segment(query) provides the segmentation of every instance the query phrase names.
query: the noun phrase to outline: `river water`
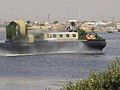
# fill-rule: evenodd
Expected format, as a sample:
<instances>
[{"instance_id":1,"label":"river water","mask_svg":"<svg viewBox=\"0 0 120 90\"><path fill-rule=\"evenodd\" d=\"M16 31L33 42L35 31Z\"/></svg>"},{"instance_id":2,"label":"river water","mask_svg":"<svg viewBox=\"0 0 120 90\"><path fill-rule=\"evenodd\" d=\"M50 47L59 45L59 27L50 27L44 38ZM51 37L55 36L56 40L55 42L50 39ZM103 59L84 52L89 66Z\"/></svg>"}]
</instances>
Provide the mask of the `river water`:
<instances>
[{"instance_id":1,"label":"river water","mask_svg":"<svg viewBox=\"0 0 120 90\"><path fill-rule=\"evenodd\" d=\"M104 70L108 64L110 62L114 60L112 59L119 58L120 56L120 33L118 32L114 33L110 33L102 32L98 34L100 35L107 40L107 46L103 49L102 53L78 53L74 53L54 54L46 54L34 55L30 55L18 56L20 55L14 56L0 56L0 90L59 90L65 82L72 81L87 77L90 71L95 70L102 69ZM3 41L5 40L5 35L2 31L0 35L0 40ZM4 53L2 52L0 52L0 53Z\"/></svg>"}]
</instances>

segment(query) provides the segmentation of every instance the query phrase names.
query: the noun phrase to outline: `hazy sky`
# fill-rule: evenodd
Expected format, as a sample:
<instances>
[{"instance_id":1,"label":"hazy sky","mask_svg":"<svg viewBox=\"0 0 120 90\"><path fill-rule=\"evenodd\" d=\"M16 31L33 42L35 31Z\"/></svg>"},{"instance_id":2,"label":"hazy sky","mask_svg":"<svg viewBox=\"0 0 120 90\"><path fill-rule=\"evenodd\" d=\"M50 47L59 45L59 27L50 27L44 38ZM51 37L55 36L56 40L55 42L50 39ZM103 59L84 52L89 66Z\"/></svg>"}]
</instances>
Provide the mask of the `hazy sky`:
<instances>
[{"instance_id":1,"label":"hazy sky","mask_svg":"<svg viewBox=\"0 0 120 90\"><path fill-rule=\"evenodd\" d=\"M83 19L83 20L100 19L109 19L113 17L118 18L120 17L120 0L0 0L0 19L13 19L24 18L28 20L31 19L47 20L48 13L49 14L51 19L54 20L66 20L68 17L68 7L69 9L69 14L71 19L78 19L79 17Z\"/></svg>"}]
</instances>

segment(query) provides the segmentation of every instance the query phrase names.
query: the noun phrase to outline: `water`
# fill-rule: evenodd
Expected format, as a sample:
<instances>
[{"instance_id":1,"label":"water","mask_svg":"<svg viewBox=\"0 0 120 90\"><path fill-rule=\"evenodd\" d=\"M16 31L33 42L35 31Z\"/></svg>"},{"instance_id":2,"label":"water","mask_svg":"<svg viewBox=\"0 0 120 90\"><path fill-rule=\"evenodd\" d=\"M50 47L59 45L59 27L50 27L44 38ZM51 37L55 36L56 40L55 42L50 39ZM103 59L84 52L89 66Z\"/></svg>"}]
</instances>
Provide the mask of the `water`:
<instances>
[{"instance_id":1,"label":"water","mask_svg":"<svg viewBox=\"0 0 120 90\"><path fill-rule=\"evenodd\" d=\"M82 78L86 78L91 70L105 69L108 63L112 61L113 59L118 58L120 57L120 33L98 33L107 40L107 46L103 49L102 53L86 53L88 54L82 53L80 54L76 53L72 54L74 53L53 54L49 54L31 55L26 55L18 56L20 55L12 56L1 56L0 59L0 90L50 90L57 90L61 88L64 83L69 81L70 80L76 80ZM0 34L1 41L4 41L5 37L3 33Z\"/></svg>"}]
</instances>

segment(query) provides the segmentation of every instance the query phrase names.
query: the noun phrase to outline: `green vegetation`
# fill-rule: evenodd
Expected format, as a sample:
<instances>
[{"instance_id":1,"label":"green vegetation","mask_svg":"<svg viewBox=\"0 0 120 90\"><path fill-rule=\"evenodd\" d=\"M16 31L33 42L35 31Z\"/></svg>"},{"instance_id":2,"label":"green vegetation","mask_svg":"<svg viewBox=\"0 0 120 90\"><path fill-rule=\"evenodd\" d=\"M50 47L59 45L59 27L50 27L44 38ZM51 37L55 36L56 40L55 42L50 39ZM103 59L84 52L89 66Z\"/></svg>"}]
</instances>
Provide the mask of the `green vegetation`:
<instances>
[{"instance_id":1,"label":"green vegetation","mask_svg":"<svg viewBox=\"0 0 120 90\"><path fill-rule=\"evenodd\" d=\"M91 73L88 77L87 79L81 80L79 82L75 83L69 82L69 83L65 85L63 90L120 90L120 59L116 59L118 60L114 61L109 65L108 66L107 70L103 71L95 72L91 72Z\"/></svg>"},{"instance_id":2,"label":"green vegetation","mask_svg":"<svg viewBox=\"0 0 120 90\"><path fill-rule=\"evenodd\" d=\"M81 29L77 29L78 33L78 39L80 40L81 39L85 39L86 38L86 34L87 34L85 30Z\"/></svg>"}]
</instances>

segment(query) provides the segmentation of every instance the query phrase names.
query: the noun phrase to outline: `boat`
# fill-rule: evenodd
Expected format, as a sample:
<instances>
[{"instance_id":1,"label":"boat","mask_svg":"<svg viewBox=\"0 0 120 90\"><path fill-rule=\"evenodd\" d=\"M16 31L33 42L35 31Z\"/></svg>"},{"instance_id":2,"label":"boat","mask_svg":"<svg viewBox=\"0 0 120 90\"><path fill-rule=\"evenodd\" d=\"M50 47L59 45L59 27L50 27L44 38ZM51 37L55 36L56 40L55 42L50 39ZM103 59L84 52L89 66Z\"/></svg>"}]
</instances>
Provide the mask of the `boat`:
<instances>
[{"instance_id":1,"label":"boat","mask_svg":"<svg viewBox=\"0 0 120 90\"><path fill-rule=\"evenodd\" d=\"M23 20L17 20L15 21L11 21L6 27L6 41L2 43L0 43L0 50L3 52L15 54L19 54L34 53L52 53L50 52L58 53L62 52L61 53L67 52L78 53L82 51L84 51L84 49L95 50L103 50L103 49L106 45L106 40L99 36L98 35L97 33L93 32L88 33L81 29L76 28L75 32L74 30L69 32L70 31L51 31L53 32L47 31L39 31L39 30L36 32L29 30L27 28L26 22Z\"/></svg>"},{"instance_id":2,"label":"boat","mask_svg":"<svg viewBox=\"0 0 120 90\"><path fill-rule=\"evenodd\" d=\"M118 32L120 32L120 29L118 29Z\"/></svg>"},{"instance_id":3,"label":"boat","mask_svg":"<svg viewBox=\"0 0 120 90\"><path fill-rule=\"evenodd\" d=\"M118 32L118 30L116 29L111 29L106 31L108 32L106 33L111 33Z\"/></svg>"},{"instance_id":4,"label":"boat","mask_svg":"<svg viewBox=\"0 0 120 90\"><path fill-rule=\"evenodd\" d=\"M113 31L109 31L108 29L107 33L115 33Z\"/></svg>"}]
</instances>

